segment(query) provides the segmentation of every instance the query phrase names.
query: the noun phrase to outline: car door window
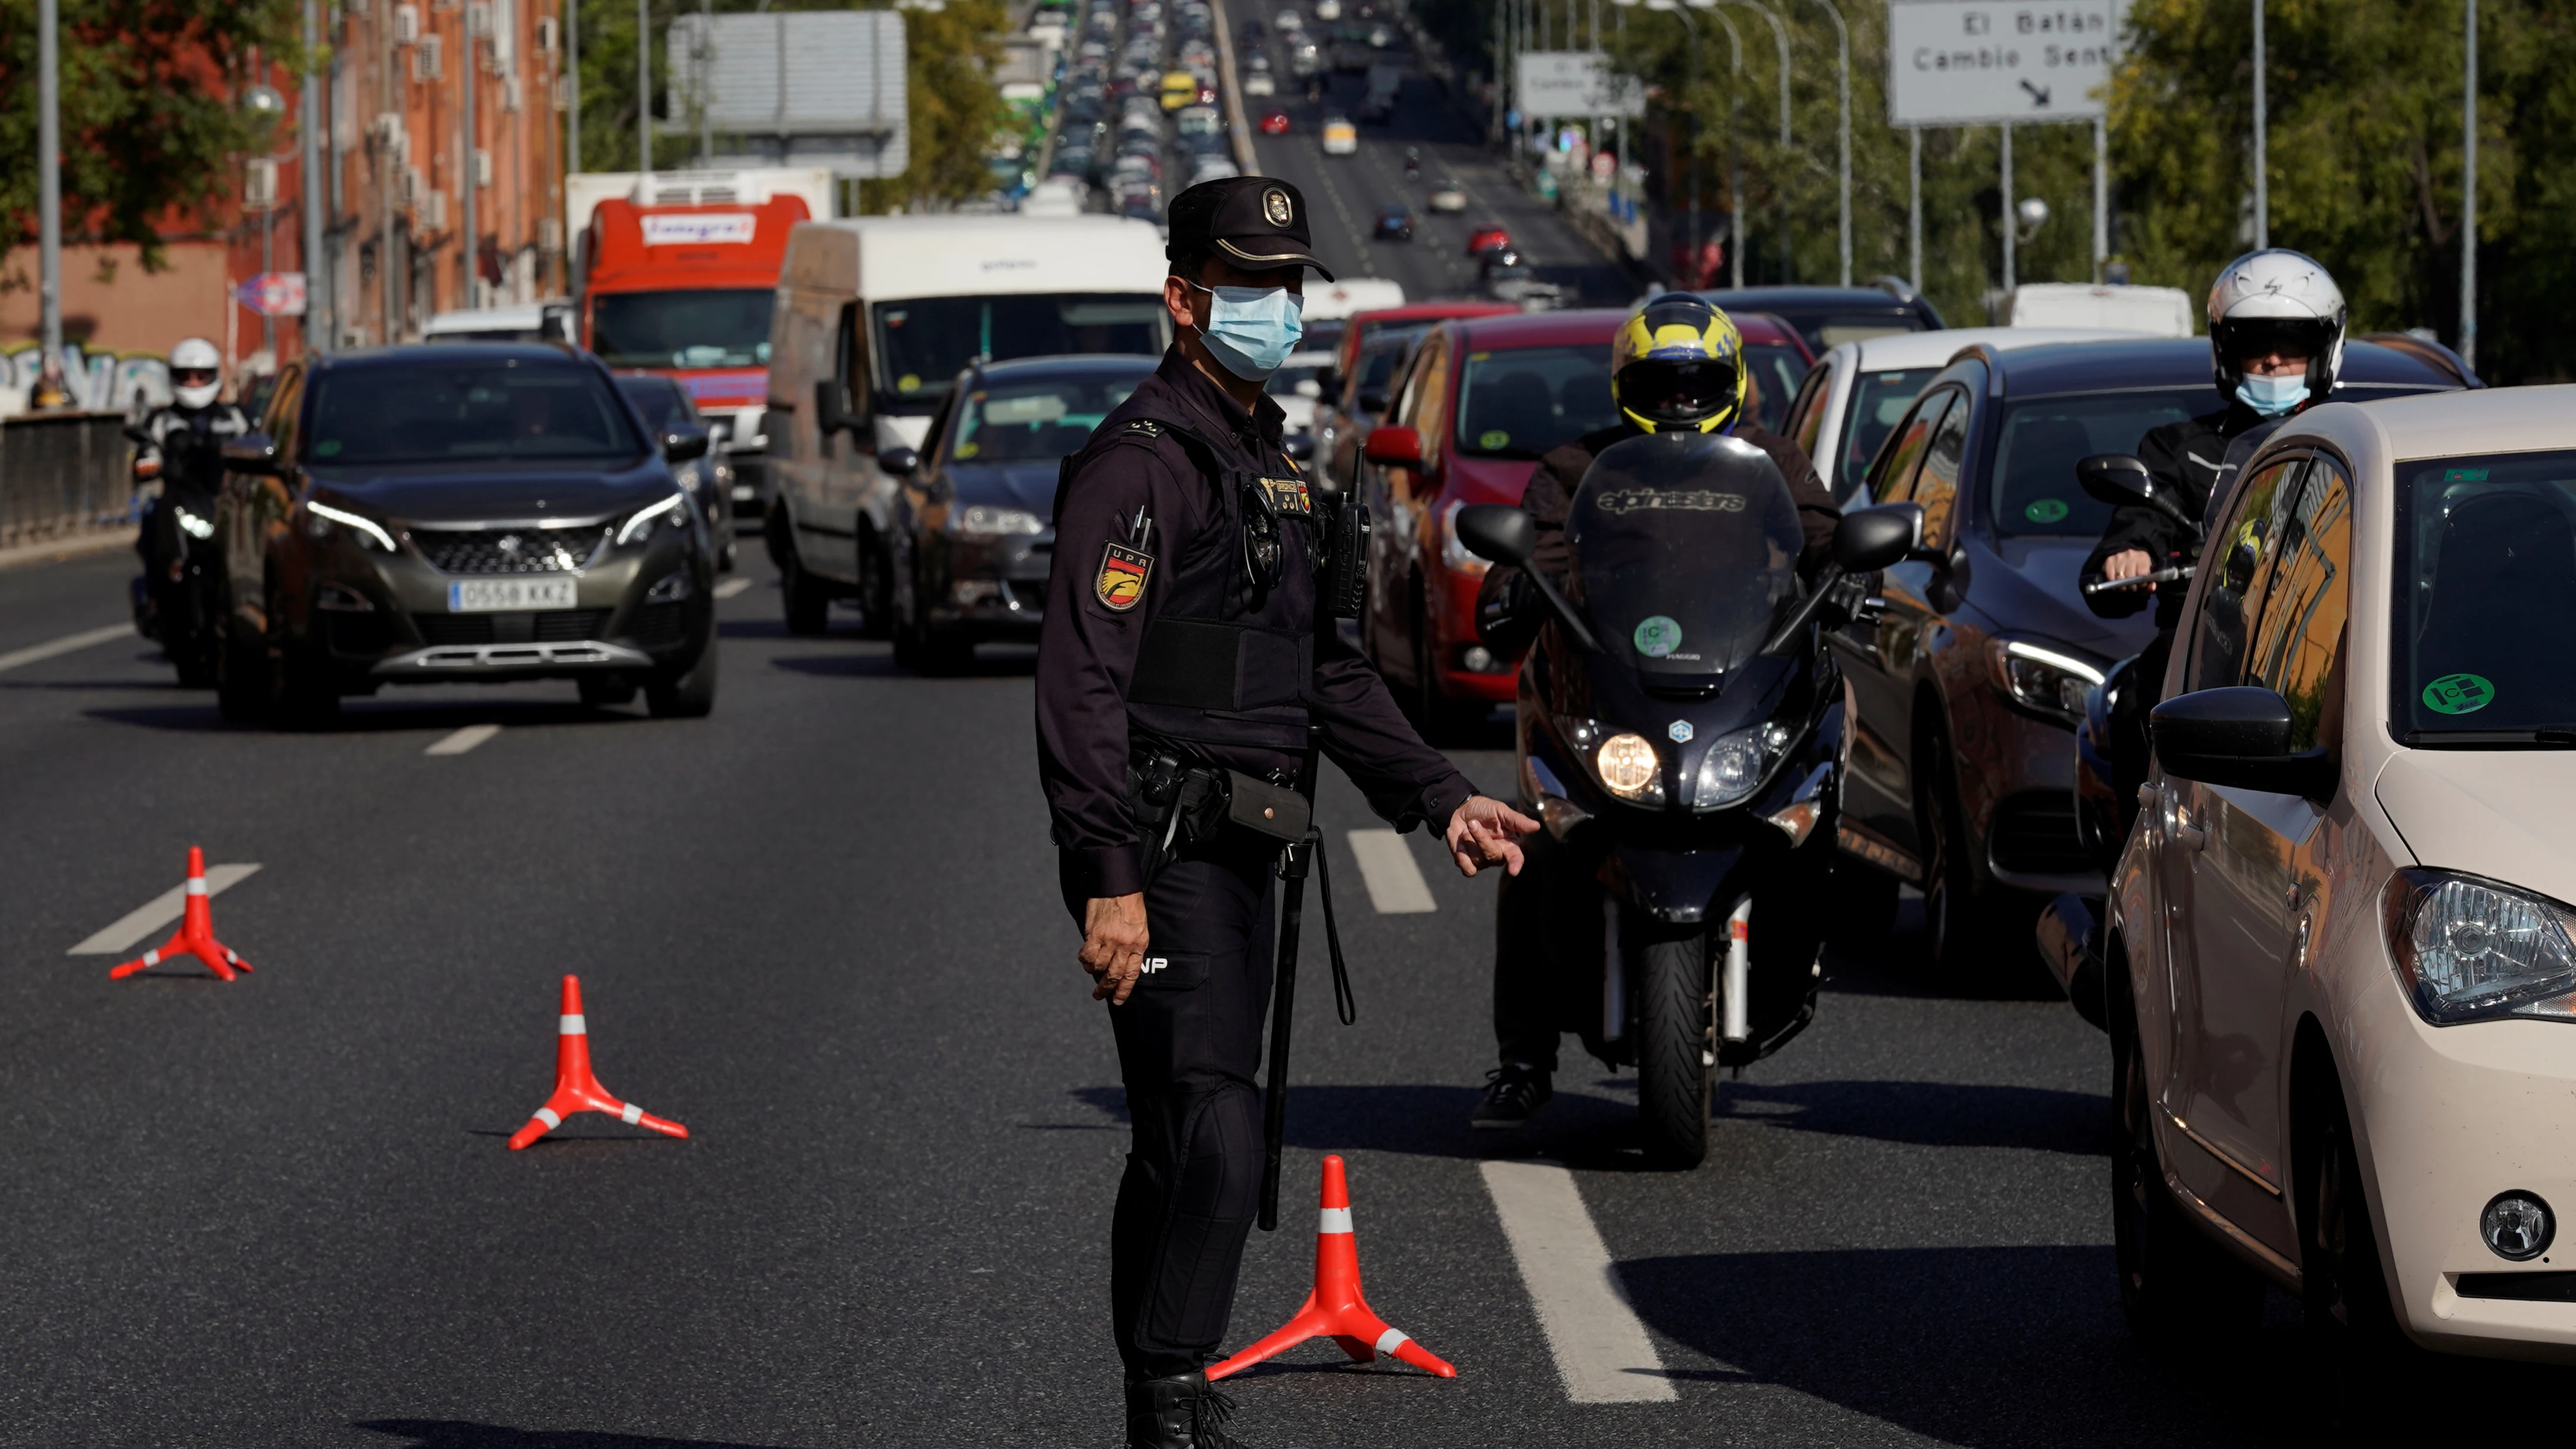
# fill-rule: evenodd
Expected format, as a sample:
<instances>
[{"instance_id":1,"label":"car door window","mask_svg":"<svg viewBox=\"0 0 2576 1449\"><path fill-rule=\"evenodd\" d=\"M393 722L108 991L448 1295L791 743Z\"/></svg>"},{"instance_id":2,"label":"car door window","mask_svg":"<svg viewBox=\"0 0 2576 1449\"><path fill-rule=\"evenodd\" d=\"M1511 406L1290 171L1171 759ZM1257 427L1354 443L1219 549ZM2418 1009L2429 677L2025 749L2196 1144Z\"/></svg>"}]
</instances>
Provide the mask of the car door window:
<instances>
[{"instance_id":1,"label":"car door window","mask_svg":"<svg viewBox=\"0 0 2576 1449\"><path fill-rule=\"evenodd\" d=\"M1954 389L1944 389L1924 398L1900 427L1895 444L1884 454L1884 464L1868 481L1872 501L1882 503L1910 501L1915 476L1931 436L1960 394Z\"/></svg>"},{"instance_id":2,"label":"car door window","mask_svg":"<svg viewBox=\"0 0 2576 1449\"><path fill-rule=\"evenodd\" d=\"M836 330L834 375L841 387L843 407L854 414L864 415L873 411L869 368L859 326L860 306L853 301L842 306Z\"/></svg>"},{"instance_id":3,"label":"car door window","mask_svg":"<svg viewBox=\"0 0 2576 1449\"><path fill-rule=\"evenodd\" d=\"M2192 646L2184 681L2185 692L2236 685L2244 680L2249 667L2248 628L2259 612L2277 555L2284 513L2295 499L2298 476L2307 464L2307 454L2298 454L2268 463L2236 491L2221 526L2203 550L2200 566L2217 572L2205 585L2192 629Z\"/></svg>"},{"instance_id":4,"label":"car door window","mask_svg":"<svg viewBox=\"0 0 2576 1449\"><path fill-rule=\"evenodd\" d=\"M299 365L287 369L278 384L266 410L265 420L253 419L252 425L267 431L276 444L278 457L282 460L294 459L301 400L302 369Z\"/></svg>"},{"instance_id":5,"label":"car door window","mask_svg":"<svg viewBox=\"0 0 2576 1449\"><path fill-rule=\"evenodd\" d=\"M1809 457L1813 457L1825 407L1825 400L1830 391L1836 367L1830 362L1814 369L1804 381L1789 410L1786 432Z\"/></svg>"},{"instance_id":6,"label":"car door window","mask_svg":"<svg viewBox=\"0 0 2576 1449\"><path fill-rule=\"evenodd\" d=\"M1965 454L1965 441L1972 408L1963 397L1948 408L1924 450L1923 461L1910 492L1909 499L1924 510L1922 537L1925 546L1945 551L1952 543L1959 492L1959 478Z\"/></svg>"},{"instance_id":7,"label":"car door window","mask_svg":"<svg viewBox=\"0 0 2576 1449\"><path fill-rule=\"evenodd\" d=\"M2307 751L2339 735L2342 655L2349 604L2349 564L2353 523L2350 485L2340 465L2320 455L2309 464L2296 498L2283 515L2277 549L2278 561L2253 630L2244 681L2278 691L2291 707L2293 751Z\"/></svg>"},{"instance_id":8,"label":"car door window","mask_svg":"<svg viewBox=\"0 0 2576 1449\"><path fill-rule=\"evenodd\" d=\"M1448 382L1447 340L1445 334L1435 334L1425 346L1416 364L1403 422L1418 431L1426 468L1436 466L1435 453L1440 443Z\"/></svg>"}]
</instances>

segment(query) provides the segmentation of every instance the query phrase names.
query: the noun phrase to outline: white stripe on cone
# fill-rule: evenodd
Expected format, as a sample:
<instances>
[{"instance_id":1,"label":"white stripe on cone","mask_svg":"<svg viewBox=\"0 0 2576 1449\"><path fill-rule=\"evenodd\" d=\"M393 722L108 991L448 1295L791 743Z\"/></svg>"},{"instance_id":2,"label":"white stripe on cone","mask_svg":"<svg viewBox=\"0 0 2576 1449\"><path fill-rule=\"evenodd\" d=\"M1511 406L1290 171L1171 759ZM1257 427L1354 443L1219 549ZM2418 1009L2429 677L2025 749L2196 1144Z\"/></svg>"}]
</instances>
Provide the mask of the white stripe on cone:
<instances>
[{"instance_id":1,"label":"white stripe on cone","mask_svg":"<svg viewBox=\"0 0 2576 1449\"><path fill-rule=\"evenodd\" d=\"M1353 1232L1353 1224L1350 1210L1346 1208L1322 1208L1319 1214L1318 1234L1349 1234Z\"/></svg>"},{"instance_id":2,"label":"white stripe on cone","mask_svg":"<svg viewBox=\"0 0 2576 1449\"><path fill-rule=\"evenodd\" d=\"M586 1035L585 1016L578 1014L565 1014L559 1018L559 1034L567 1036L576 1035Z\"/></svg>"},{"instance_id":3,"label":"white stripe on cone","mask_svg":"<svg viewBox=\"0 0 2576 1449\"><path fill-rule=\"evenodd\" d=\"M190 896L206 896L208 892L208 886L206 880L202 877L190 877L185 884L185 893Z\"/></svg>"},{"instance_id":4,"label":"white stripe on cone","mask_svg":"<svg viewBox=\"0 0 2576 1449\"><path fill-rule=\"evenodd\" d=\"M637 1124L643 1114L643 1110L638 1104L628 1103L623 1108L620 1114L622 1121L629 1125Z\"/></svg>"},{"instance_id":5,"label":"white stripe on cone","mask_svg":"<svg viewBox=\"0 0 2576 1449\"><path fill-rule=\"evenodd\" d=\"M541 1107L533 1114L535 1119L543 1122L550 1131L560 1125L562 1118L549 1108Z\"/></svg>"},{"instance_id":6,"label":"white stripe on cone","mask_svg":"<svg viewBox=\"0 0 2576 1449\"><path fill-rule=\"evenodd\" d=\"M1399 1330L1390 1328L1375 1342L1375 1351L1382 1356L1393 1356L1398 1347L1410 1340L1408 1335Z\"/></svg>"}]
</instances>

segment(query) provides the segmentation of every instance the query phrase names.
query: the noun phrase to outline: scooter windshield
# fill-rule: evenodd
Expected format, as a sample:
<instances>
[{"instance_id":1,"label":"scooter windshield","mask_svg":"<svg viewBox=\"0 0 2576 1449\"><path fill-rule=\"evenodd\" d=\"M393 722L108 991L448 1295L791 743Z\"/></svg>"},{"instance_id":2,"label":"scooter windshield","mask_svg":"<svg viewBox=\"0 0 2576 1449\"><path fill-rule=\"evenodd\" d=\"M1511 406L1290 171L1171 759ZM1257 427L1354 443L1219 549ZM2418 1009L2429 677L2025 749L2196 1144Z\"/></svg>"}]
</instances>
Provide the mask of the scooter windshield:
<instances>
[{"instance_id":1,"label":"scooter windshield","mask_svg":"<svg viewBox=\"0 0 2576 1449\"><path fill-rule=\"evenodd\" d=\"M1651 434L1619 442L1599 453L1575 494L1566 522L1571 594L1604 646L1649 677L1709 677L1733 671L1760 649L1783 601L1797 591L1795 568L1803 540L1795 506L1777 467L1763 451L1739 440L1711 434Z\"/></svg>"}]
</instances>

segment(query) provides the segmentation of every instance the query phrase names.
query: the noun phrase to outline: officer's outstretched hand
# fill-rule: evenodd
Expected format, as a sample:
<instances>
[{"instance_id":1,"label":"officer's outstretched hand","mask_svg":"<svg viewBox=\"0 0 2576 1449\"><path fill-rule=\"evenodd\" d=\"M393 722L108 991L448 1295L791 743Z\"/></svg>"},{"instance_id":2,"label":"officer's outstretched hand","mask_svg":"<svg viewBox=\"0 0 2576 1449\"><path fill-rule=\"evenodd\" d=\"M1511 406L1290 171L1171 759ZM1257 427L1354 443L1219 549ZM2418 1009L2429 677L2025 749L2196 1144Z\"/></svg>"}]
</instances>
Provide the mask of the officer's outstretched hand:
<instances>
[{"instance_id":1,"label":"officer's outstretched hand","mask_svg":"<svg viewBox=\"0 0 2576 1449\"><path fill-rule=\"evenodd\" d=\"M1085 941L1078 958L1086 971L1096 978L1093 999L1111 999L1114 1006L1123 1004L1139 979L1149 934L1143 894L1139 893L1112 898L1090 898L1086 904Z\"/></svg>"},{"instance_id":2,"label":"officer's outstretched hand","mask_svg":"<svg viewBox=\"0 0 2576 1449\"><path fill-rule=\"evenodd\" d=\"M1539 823L1497 800L1479 795L1470 797L1454 812L1446 832L1446 843L1463 875L1473 877L1481 866L1502 865L1510 875L1518 875L1524 860L1517 838L1540 829Z\"/></svg>"}]
</instances>

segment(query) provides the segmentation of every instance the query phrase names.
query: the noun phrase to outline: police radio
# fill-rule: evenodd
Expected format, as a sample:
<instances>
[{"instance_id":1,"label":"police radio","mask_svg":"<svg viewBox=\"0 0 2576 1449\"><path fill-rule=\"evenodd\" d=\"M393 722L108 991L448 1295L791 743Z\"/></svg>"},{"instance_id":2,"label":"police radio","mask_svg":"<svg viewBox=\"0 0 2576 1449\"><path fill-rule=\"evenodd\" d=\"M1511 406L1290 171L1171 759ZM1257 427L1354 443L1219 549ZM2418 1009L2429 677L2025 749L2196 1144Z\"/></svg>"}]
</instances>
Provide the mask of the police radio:
<instances>
[{"instance_id":1,"label":"police radio","mask_svg":"<svg viewBox=\"0 0 2576 1449\"><path fill-rule=\"evenodd\" d=\"M1319 582L1319 602L1327 617L1358 620L1365 608L1371 519L1367 507L1350 496L1342 484L1327 474L1312 486L1322 514L1323 565Z\"/></svg>"}]
</instances>

